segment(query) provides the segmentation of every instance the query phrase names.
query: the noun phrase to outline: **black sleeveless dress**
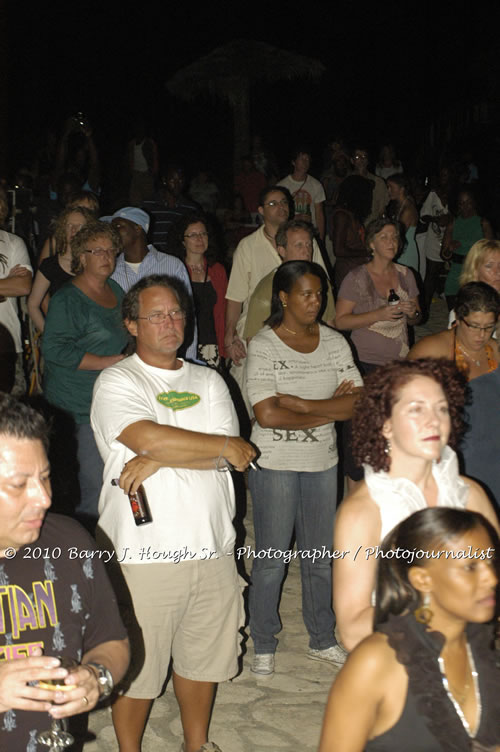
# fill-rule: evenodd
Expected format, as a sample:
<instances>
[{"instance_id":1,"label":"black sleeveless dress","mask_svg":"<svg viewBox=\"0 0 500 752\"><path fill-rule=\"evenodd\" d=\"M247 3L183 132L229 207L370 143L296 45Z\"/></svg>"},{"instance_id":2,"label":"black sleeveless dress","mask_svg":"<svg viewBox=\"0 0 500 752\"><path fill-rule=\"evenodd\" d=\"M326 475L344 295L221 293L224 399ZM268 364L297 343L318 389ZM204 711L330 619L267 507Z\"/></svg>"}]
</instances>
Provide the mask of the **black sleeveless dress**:
<instances>
[{"instance_id":1,"label":"black sleeveless dress","mask_svg":"<svg viewBox=\"0 0 500 752\"><path fill-rule=\"evenodd\" d=\"M444 636L438 632L432 632L423 625L418 624L411 613L391 618L377 627L377 631L387 634L390 646L394 649L398 661L405 666L409 679L407 697L401 717L391 729L368 742L365 747L366 752L485 752L500 744L500 716L498 705L500 686L500 671L496 665L496 655L492 648L493 630L492 625L468 624L467 636L478 674L480 696L482 708L479 727L474 738L469 737L444 687L438 661L444 642Z\"/></svg>"}]
</instances>

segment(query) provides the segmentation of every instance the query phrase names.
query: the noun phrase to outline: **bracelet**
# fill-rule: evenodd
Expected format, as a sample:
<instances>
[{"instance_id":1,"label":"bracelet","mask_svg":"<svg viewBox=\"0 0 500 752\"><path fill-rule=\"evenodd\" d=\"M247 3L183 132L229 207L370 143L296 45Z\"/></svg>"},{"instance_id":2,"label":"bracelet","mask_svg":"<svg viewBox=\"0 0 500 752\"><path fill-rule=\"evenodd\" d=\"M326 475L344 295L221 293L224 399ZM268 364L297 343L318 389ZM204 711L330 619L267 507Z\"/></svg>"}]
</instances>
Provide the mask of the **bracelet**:
<instances>
[{"instance_id":1,"label":"bracelet","mask_svg":"<svg viewBox=\"0 0 500 752\"><path fill-rule=\"evenodd\" d=\"M227 447L229 440L230 436L226 436L225 442L223 448L216 461L215 462L215 466L216 470L220 472L224 472L227 471L228 467L226 466L222 466L221 468L220 464L223 459L226 463L226 461L223 455Z\"/></svg>"}]
</instances>

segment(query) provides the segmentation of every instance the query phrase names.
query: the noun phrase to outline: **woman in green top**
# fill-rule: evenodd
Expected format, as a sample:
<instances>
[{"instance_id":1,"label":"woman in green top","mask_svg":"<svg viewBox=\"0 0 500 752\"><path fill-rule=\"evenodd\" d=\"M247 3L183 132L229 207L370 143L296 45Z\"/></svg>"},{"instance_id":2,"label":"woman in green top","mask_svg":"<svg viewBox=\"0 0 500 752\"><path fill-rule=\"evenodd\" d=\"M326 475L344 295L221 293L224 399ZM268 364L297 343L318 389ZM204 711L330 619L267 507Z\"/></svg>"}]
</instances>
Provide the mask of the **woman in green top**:
<instances>
[{"instance_id":1,"label":"woman in green top","mask_svg":"<svg viewBox=\"0 0 500 752\"><path fill-rule=\"evenodd\" d=\"M468 252L474 243L483 238L493 239L493 231L488 220L479 216L474 195L470 189L466 188L460 191L458 198L458 215L448 226L443 239L441 255L445 261L452 261L445 285L445 294L449 312L455 307L455 301L460 285L459 280L462 270L462 265Z\"/></svg>"},{"instance_id":2,"label":"woman in green top","mask_svg":"<svg viewBox=\"0 0 500 752\"><path fill-rule=\"evenodd\" d=\"M125 357L121 353L127 343L127 335L122 324L121 303L124 292L110 277L114 270L116 254L121 250L119 236L112 226L106 223L96 222L87 225L77 233L72 242L72 281L61 288L51 300L46 320L42 348L45 361L44 394L49 402L71 414L77 425L80 501L75 510L77 516L91 525L96 521L98 501L102 483L103 464L95 443L89 417L94 384L101 370L116 363Z\"/></svg>"}]
</instances>

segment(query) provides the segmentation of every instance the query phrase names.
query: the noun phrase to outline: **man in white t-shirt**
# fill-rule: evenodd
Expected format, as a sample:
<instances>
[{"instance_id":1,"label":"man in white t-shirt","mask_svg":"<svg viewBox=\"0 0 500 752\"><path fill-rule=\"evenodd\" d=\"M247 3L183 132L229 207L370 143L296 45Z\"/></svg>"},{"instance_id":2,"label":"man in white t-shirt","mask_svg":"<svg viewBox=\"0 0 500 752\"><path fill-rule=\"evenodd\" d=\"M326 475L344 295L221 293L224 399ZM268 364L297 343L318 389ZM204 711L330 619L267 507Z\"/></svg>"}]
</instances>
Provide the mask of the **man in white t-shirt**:
<instances>
[{"instance_id":1,"label":"man in white t-shirt","mask_svg":"<svg viewBox=\"0 0 500 752\"><path fill-rule=\"evenodd\" d=\"M18 298L30 294L32 282L32 268L25 243L21 238L4 230L0 230L0 323L10 334L15 347L16 356L14 384L11 390L13 394L22 394L27 389L23 369L23 353L21 334L21 325L18 308ZM0 195L0 214L2 209L2 199Z\"/></svg>"},{"instance_id":2,"label":"man in white t-shirt","mask_svg":"<svg viewBox=\"0 0 500 752\"><path fill-rule=\"evenodd\" d=\"M25 243L21 238L4 230L0 230L0 321L9 331L14 341L17 353L22 353L21 328L18 312L17 298L30 294L32 279L32 268Z\"/></svg>"},{"instance_id":3,"label":"man in white t-shirt","mask_svg":"<svg viewBox=\"0 0 500 752\"><path fill-rule=\"evenodd\" d=\"M174 278L156 275L141 279L127 294L123 302L124 322L137 344L136 353L102 372L95 385L91 416L92 427L105 464L98 533L111 544L131 598L135 619L131 626L132 666L125 691L113 707L113 721L120 746L139 746L153 699L160 694L173 658L173 686L179 704L184 735L183 752L218 752L219 746L207 741L208 725L217 682L228 680L237 673L238 635L242 614L242 597L233 557L235 534L232 522L235 511L232 480L228 472L219 472L231 464L242 472L255 455L255 450L238 436L238 423L225 381L212 369L188 363L176 357L184 336L184 322L190 301L183 286ZM133 493L143 484L153 518L151 524L136 525L125 493ZM119 477L121 489L110 482Z\"/></svg>"},{"instance_id":4,"label":"man in white t-shirt","mask_svg":"<svg viewBox=\"0 0 500 752\"><path fill-rule=\"evenodd\" d=\"M323 186L320 181L308 174L311 162L311 156L308 150L301 148L295 150L292 159L293 172L281 180L278 184L287 188L291 193L295 206L295 218L310 222L317 228L322 241L325 237L325 227L324 204L326 198Z\"/></svg>"}]
</instances>

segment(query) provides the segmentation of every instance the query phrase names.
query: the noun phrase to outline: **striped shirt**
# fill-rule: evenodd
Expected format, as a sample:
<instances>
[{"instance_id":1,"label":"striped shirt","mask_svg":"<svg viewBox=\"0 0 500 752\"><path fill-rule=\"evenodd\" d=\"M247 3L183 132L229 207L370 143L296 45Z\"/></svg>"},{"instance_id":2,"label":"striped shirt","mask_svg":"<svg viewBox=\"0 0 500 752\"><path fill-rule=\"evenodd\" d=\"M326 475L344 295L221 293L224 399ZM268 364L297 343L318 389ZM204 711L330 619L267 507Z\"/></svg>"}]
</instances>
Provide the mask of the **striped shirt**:
<instances>
[{"instance_id":1,"label":"striped shirt","mask_svg":"<svg viewBox=\"0 0 500 752\"><path fill-rule=\"evenodd\" d=\"M178 201L175 207L170 207L160 200L145 200L142 206L143 210L149 213L153 219L152 227L150 232L150 236L155 246L162 251L166 252L168 250L167 245L168 234L173 225L182 217L186 215L195 214L200 212L199 205L181 196Z\"/></svg>"},{"instance_id":2,"label":"striped shirt","mask_svg":"<svg viewBox=\"0 0 500 752\"><path fill-rule=\"evenodd\" d=\"M189 276L186 268L182 262L176 257L157 251L153 245L148 245L148 252L140 264L137 273L127 264L123 253L117 257L116 266L111 278L117 282L126 293L137 282L145 276L154 275L168 275L178 279L184 284L189 295L192 300L192 291ZM197 362L197 332L196 327L193 340L186 350L186 358L191 359Z\"/></svg>"}]
</instances>

